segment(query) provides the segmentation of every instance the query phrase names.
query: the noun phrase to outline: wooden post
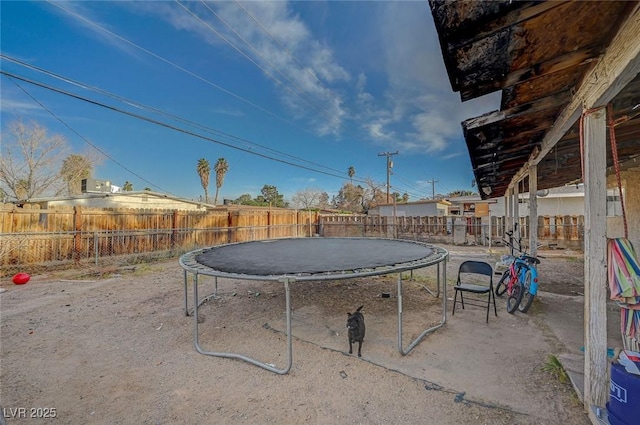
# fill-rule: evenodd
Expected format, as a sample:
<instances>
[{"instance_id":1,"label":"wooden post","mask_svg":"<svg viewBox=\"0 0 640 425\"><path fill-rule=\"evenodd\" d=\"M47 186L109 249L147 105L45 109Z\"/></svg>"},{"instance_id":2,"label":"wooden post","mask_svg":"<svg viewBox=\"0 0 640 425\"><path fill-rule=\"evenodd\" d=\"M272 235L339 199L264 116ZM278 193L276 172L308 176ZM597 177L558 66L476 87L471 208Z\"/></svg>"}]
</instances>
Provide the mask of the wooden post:
<instances>
[{"instance_id":1,"label":"wooden post","mask_svg":"<svg viewBox=\"0 0 640 425\"><path fill-rule=\"evenodd\" d=\"M521 234L520 223L519 200L519 181L514 185L513 190L512 200L514 222L511 224L513 225L512 230L514 230L514 237L515 235L515 230L517 227L518 231L517 233L519 237Z\"/></svg>"},{"instance_id":2,"label":"wooden post","mask_svg":"<svg viewBox=\"0 0 640 425\"><path fill-rule=\"evenodd\" d=\"M174 210L172 214L172 232L170 244L170 249L174 249L177 243L177 239L178 235L177 231L178 223L178 210Z\"/></svg>"},{"instance_id":3,"label":"wooden post","mask_svg":"<svg viewBox=\"0 0 640 425\"><path fill-rule=\"evenodd\" d=\"M584 117L584 150L583 154L584 168L585 208L585 252L584 273L585 293L584 316L585 364L584 405L589 412L593 406L604 407L609 393L609 380L607 364L607 327L606 304L607 296L606 281L607 277L606 268L606 253L606 108L602 107Z\"/></svg>"},{"instance_id":4,"label":"wooden post","mask_svg":"<svg viewBox=\"0 0 640 425\"><path fill-rule=\"evenodd\" d=\"M537 256L538 232L537 202L537 165L531 165L529 169L529 246L529 251L532 256Z\"/></svg>"},{"instance_id":5,"label":"wooden post","mask_svg":"<svg viewBox=\"0 0 640 425\"><path fill-rule=\"evenodd\" d=\"M73 253L73 258L75 262L79 262L80 260L82 248L82 240L81 236L82 228L82 206L74 206L74 220Z\"/></svg>"},{"instance_id":6,"label":"wooden post","mask_svg":"<svg viewBox=\"0 0 640 425\"><path fill-rule=\"evenodd\" d=\"M512 188L508 187L505 193L504 201L505 203L505 222L504 233L512 229L512 196L511 198Z\"/></svg>"}]
</instances>

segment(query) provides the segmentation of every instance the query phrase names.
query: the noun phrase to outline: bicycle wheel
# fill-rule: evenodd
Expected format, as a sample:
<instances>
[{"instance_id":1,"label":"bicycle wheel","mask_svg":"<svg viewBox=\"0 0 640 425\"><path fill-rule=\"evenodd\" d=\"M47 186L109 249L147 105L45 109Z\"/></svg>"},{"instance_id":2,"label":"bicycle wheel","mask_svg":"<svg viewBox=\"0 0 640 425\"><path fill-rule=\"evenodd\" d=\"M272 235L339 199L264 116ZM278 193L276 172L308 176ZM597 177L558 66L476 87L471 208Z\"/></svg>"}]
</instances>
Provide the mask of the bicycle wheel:
<instances>
[{"instance_id":1,"label":"bicycle wheel","mask_svg":"<svg viewBox=\"0 0 640 425\"><path fill-rule=\"evenodd\" d=\"M513 286L506 301L507 307L507 313L513 314L518 308L522 299L524 291L522 284L519 279L513 283Z\"/></svg>"},{"instance_id":2,"label":"bicycle wheel","mask_svg":"<svg viewBox=\"0 0 640 425\"><path fill-rule=\"evenodd\" d=\"M500 280L496 286L494 291L496 296L502 296L507 290L507 286L511 278L510 270L508 268L503 274Z\"/></svg>"},{"instance_id":3,"label":"bicycle wheel","mask_svg":"<svg viewBox=\"0 0 640 425\"><path fill-rule=\"evenodd\" d=\"M523 290L524 290L522 299L518 307L518 310L523 313L527 312L531 306L536 295L530 293L530 289L532 277L531 271L527 270L524 280L523 286Z\"/></svg>"}]
</instances>

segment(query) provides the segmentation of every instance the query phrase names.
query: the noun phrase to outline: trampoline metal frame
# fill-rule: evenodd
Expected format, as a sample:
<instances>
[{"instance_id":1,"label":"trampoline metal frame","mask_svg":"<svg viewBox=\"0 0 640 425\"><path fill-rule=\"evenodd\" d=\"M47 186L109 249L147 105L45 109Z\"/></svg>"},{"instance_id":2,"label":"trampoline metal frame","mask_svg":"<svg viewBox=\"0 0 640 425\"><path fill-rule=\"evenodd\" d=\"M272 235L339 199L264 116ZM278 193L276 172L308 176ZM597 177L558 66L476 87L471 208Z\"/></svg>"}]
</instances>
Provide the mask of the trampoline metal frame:
<instances>
[{"instance_id":1,"label":"trampoline metal frame","mask_svg":"<svg viewBox=\"0 0 640 425\"><path fill-rule=\"evenodd\" d=\"M197 352L201 354L216 357L238 359L283 376L289 372L293 364L292 347L290 285L294 282L349 279L361 277L385 275L398 272L397 287L398 341L398 350L403 356L408 354L429 334L444 326L446 322L447 301L446 290L446 265L448 257L448 252L441 248L423 243L411 241L406 241L430 247L435 251L434 255L410 262L360 271L355 271L336 273L324 273L304 275L260 276L231 273L214 270L197 262L195 257L209 248L200 249L189 252L180 257L179 262L184 271L184 308L186 317L190 315L188 307L188 273L192 274L193 290L194 345ZM285 368L278 368L272 365L238 353L207 351L200 346L199 335L198 309L204 302L217 297L218 283L218 277L222 277L241 280L278 281L283 283L285 291L287 350L287 362ZM413 270L427 267L437 265L437 289L435 295L428 287L422 287L435 297L440 297L440 289L442 284L442 318L438 324L426 329L404 348L402 335L403 331L403 284L402 273L409 270L413 279ZM198 293L199 278L200 274L214 277L215 289L213 293L200 300Z\"/></svg>"}]
</instances>

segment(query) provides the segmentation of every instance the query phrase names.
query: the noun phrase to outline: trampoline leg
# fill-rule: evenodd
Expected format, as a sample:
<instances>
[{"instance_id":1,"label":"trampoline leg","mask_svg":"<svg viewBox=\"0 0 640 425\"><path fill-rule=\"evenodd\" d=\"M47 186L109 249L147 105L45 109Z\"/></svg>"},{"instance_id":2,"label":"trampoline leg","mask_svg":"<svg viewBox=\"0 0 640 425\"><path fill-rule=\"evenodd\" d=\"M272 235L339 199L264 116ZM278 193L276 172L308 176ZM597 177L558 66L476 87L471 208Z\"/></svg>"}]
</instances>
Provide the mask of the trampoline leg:
<instances>
[{"instance_id":1,"label":"trampoline leg","mask_svg":"<svg viewBox=\"0 0 640 425\"><path fill-rule=\"evenodd\" d=\"M397 283L397 298L398 328L398 349L400 353L404 354L402 341L403 329L402 311L403 305L402 299L403 291L403 287L402 276L399 272Z\"/></svg>"},{"instance_id":2,"label":"trampoline leg","mask_svg":"<svg viewBox=\"0 0 640 425\"><path fill-rule=\"evenodd\" d=\"M196 274L194 278L194 344L197 352L201 354L215 357L230 358L241 360L262 368L275 373L283 375L288 373L292 366L292 345L291 322L290 283L294 282L295 278L285 277L279 280L284 284L285 289L286 309L287 348L287 352L288 358L286 367L282 369L276 368L274 365L265 363L257 360L237 353L219 352L206 351L200 346L199 339L198 308L199 308L198 295L198 275Z\"/></svg>"},{"instance_id":3,"label":"trampoline leg","mask_svg":"<svg viewBox=\"0 0 640 425\"><path fill-rule=\"evenodd\" d=\"M418 285L420 286L431 295L436 298L438 298L440 294L440 263L438 263L437 266L437 287L435 292L425 285ZM410 280L414 280L413 275L413 270L411 270L410 279Z\"/></svg>"},{"instance_id":4,"label":"trampoline leg","mask_svg":"<svg viewBox=\"0 0 640 425\"><path fill-rule=\"evenodd\" d=\"M187 271L188 270L184 269L184 307L185 315L189 317L188 304L188 283L187 285L188 278Z\"/></svg>"},{"instance_id":5,"label":"trampoline leg","mask_svg":"<svg viewBox=\"0 0 640 425\"><path fill-rule=\"evenodd\" d=\"M429 334L442 327L446 322L446 257L444 261L445 266L443 268L443 299L442 304L443 314L440 323L432 327L425 330L409 344L406 350L403 348L402 337L402 278L400 272L398 279L398 346L399 352L403 355L407 355ZM440 263L438 263L438 268L437 272L438 276L438 293L439 295L440 279Z\"/></svg>"}]
</instances>

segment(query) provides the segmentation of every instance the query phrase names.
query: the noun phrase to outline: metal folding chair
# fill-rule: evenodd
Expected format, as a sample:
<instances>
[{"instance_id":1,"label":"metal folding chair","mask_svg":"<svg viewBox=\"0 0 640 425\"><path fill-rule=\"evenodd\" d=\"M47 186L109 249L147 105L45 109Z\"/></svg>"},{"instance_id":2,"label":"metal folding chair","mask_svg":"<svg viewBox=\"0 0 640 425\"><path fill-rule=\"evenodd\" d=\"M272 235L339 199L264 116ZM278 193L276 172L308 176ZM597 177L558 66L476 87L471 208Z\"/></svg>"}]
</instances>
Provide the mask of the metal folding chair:
<instances>
[{"instance_id":1,"label":"metal folding chair","mask_svg":"<svg viewBox=\"0 0 640 425\"><path fill-rule=\"evenodd\" d=\"M486 321L488 324L490 306L493 299L494 313L497 318L497 311L493 283L493 270L491 265L485 262L477 261L465 261L460 266L456 285L454 286L455 292L452 315L455 315L456 304L459 302L464 310L465 306L464 292L476 295L477 296L467 297L466 304L481 307L486 307ZM486 303L479 296L484 294L488 295ZM461 299L458 302L458 293Z\"/></svg>"}]
</instances>

